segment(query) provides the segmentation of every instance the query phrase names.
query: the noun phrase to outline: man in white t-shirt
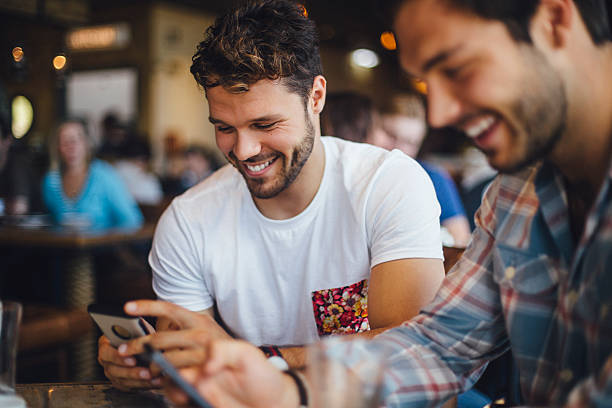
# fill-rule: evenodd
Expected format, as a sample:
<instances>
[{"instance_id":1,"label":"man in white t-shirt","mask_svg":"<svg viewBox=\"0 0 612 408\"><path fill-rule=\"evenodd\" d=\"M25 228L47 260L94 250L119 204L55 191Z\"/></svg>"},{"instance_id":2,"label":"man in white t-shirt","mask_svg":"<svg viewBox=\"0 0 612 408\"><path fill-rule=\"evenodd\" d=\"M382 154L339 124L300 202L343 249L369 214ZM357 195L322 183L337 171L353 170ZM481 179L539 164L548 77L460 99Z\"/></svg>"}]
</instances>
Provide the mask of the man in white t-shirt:
<instances>
[{"instance_id":1,"label":"man in white t-shirt","mask_svg":"<svg viewBox=\"0 0 612 408\"><path fill-rule=\"evenodd\" d=\"M154 276L153 285L159 298L201 313L192 323L174 319L174 305L142 303L141 314L162 316L158 329L174 324L183 331L159 333L145 340L163 349L183 349L167 356L177 365L197 364L203 353L197 348L212 338L234 335L260 346L275 346L292 368L304 365L303 346L327 334L373 335L409 319L433 298L444 276L439 230L439 207L430 179L417 163L402 153L320 136L319 116L325 102L326 79L322 76L315 25L298 5L286 0L267 0L241 7L216 21L194 55L191 72L205 91L218 146L230 163L174 201L159 221L150 257ZM140 352L141 339L115 351L104 337L100 342L99 359L108 377L120 388L143 387L158 383L154 373L138 366L130 354ZM226 330L212 320L215 308Z\"/></svg>"}]
</instances>

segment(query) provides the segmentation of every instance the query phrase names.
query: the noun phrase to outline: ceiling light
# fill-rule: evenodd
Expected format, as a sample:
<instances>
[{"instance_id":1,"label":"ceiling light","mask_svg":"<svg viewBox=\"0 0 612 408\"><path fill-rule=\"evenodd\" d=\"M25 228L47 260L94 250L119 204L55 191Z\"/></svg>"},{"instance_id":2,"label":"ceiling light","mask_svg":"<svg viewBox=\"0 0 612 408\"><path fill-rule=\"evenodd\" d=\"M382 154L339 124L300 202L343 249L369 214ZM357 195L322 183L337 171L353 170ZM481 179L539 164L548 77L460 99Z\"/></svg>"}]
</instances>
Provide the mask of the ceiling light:
<instances>
[{"instance_id":1,"label":"ceiling light","mask_svg":"<svg viewBox=\"0 0 612 408\"><path fill-rule=\"evenodd\" d=\"M15 62L20 62L23 60L24 54L23 50L21 47L17 46L12 49L12 55Z\"/></svg>"},{"instance_id":2,"label":"ceiling light","mask_svg":"<svg viewBox=\"0 0 612 408\"><path fill-rule=\"evenodd\" d=\"M379 63L379 57L374 51L367 49L361 48L363 49L358 49L352 52L351 59L354 64L360 67L370 69L376 67Z\"/></svg>"},{"instance_id":3,"label":"ceiling light","mask_svg":"<svg viewBox=\"0 0 612 408\"><path fill-rule=\"evenodd\" d=\"M53 58L53 66L57 71L61 70L65 67L67 60L65 56L63 55L58 55Z\"/></svg>"}]
</instances>

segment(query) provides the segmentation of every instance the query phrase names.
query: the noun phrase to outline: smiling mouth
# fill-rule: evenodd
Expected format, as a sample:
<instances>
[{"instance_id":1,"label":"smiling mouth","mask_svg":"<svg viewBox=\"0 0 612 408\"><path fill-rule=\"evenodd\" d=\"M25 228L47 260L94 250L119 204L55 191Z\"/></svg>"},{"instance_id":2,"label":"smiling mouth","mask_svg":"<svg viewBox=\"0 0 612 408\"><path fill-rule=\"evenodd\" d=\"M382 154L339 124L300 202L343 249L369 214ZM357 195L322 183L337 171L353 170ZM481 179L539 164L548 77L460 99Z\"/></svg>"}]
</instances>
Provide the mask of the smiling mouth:
<instances>
[{"instance_id":1,"label":"smiling mouth","mask_svg":"<svg viewBox=\"0 0 612 408\"><path fill-rule=\"evenodd\" d=\"M254 165L252 164L248 164L243 162L244 166L249 174L250 175L254 175L254 176L262 174L269 167L278 159L278 157L274 157L274 158L268 160L262 163Z\"/></svg>"}]
</instances>

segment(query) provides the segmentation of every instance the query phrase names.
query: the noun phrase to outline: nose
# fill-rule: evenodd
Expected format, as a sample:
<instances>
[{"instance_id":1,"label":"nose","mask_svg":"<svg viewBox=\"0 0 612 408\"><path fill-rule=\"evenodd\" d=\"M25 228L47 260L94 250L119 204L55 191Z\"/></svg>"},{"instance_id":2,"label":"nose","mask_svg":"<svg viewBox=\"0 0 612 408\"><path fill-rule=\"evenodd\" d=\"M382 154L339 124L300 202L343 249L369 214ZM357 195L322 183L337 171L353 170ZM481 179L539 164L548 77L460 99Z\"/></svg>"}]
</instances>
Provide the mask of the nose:
<instances>
[{"instance_id":1,"label":"nose","mask_svg":"<svg viewBox=\"0 0 612 408\"><path fill-rule=\"evenodd\" d=\"M258 137L247 131L243 132L237 132L236 139L233 149L232 149L234 154L238 160L243 161L248 159L257 155L261 152L261 144Z\"/></svg>"},{"instance_id":2,"label":"nose","mask_svg":"<svg viewBox=\"0 0 612 408\"><path fill-rule=\"evenodd\" d=\"M428 83L428 91L427 95L428 109L428 121L430 125L435 128L439 128L455 124L459 120L461 112L461 104L460 100L451 89L443 84Z\"/></svg>"}]
</instances>

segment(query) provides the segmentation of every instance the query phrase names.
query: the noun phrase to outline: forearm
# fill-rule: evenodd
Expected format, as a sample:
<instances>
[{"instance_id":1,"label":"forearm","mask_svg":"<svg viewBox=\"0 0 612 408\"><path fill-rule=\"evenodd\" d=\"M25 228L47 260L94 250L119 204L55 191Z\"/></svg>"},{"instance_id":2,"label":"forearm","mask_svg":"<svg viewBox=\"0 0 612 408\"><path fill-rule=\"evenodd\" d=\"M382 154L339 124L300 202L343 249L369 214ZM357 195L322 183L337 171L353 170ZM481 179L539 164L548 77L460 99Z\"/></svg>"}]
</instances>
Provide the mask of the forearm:
<instances>
[{"instance_id":1,"label":"forearm","mask_svg":"<svg viewBox=\"0 0 612 408\"><path fill-rule=\"evenodd\" d=\"M306 352L307 346L299 346L297 347L281 347L280 350L283 357L291 369L303 369L306 365ZM388 327L378 328L359 333L342 335L343 337L352 338L371 338L393 327L392 325Z\"/></svg>"}]
</instances>

